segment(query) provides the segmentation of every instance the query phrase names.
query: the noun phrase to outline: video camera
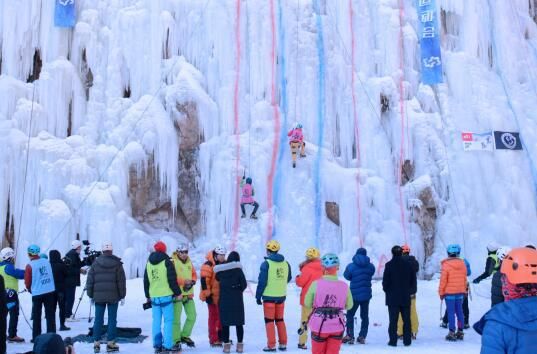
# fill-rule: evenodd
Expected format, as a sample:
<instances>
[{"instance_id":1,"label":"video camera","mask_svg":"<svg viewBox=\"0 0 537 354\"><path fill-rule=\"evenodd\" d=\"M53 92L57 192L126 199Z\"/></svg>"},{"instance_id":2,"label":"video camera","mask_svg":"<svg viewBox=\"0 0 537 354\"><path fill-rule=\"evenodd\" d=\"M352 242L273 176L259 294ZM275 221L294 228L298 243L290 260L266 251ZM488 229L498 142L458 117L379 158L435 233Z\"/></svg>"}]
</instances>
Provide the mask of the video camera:
<instances>
[{"instance_id":1,"label":"video camera","mask_svg":"<svg viewBox=\"0 0 537 354\"><path fill-rule=\"evenodd\" d=\"M84 257L83 262L85 265L91 266L98 256L102 255L102 252L91 249L91 245L89 241L87 240L83 240L82 243L85 246L84 251L84 255L85 253L86 257Z\"/></svg>"}]
</instances>

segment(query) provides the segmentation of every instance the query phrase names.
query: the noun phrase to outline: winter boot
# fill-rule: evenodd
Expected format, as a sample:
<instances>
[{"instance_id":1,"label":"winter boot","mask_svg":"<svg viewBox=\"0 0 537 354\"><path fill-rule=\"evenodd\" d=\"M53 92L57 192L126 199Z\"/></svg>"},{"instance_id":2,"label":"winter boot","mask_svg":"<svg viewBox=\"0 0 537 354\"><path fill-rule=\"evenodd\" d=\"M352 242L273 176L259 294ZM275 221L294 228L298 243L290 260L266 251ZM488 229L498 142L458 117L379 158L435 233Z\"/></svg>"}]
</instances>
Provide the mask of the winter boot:
<instances>
[{"instance_id":1,"label":"winter boot","mask_svg":"<svg viewBox=\"0 0 537 354\"><path fill-rule=\"evenodd\" d=\"M258 219L258 218L255 214L251 214L250 218L253 219Z\"/></svg>"},{"instance_id":2,"label":"winter boot","mask_svg":"<svg viewBox=\"0 0 537 354\"><path fill-rule=\"evenodd\" d=\"M231 351L231 343L224 343L223 346L223 353L230 353Z\"/></svg>"},{"instance_id":3,"label":"winter boot","mask_svg":"<svg viewBox=\"0 0 537 354\"><path fill-rule=\"evenodd\" d=\"M7 341L10 343L22 343L26 341L23 338L16 336L12 337L7 337Z\"/></svg>"},{"instance_id":4,"label":"winter boot","mask_svg":"<svg viewBox=\"0 0 537 354\"><path fill-rule=\"evenodd\" d=\"M263 352L275 352L278 350L275 348L265 347L263 350Z\"/></svg>"},{"instance_id":5,"label":"winter boot","mask_svg":"<svg viewBox=\"0 0 537 354\"><path fill-rule=\"evenodd\" d=\"M357 338L357 342L360 344L365 344L365 338L360 336Z\"/></svg>"},{"instance_id":6,"label":"winter boot","mask_svg":"<svg viewBox=\"0 0 537 354\"><path fill-rule=\"evenodd\" d=\"M469 323L465 323L464 325L464 329L469 329L470 327Z\"/></svg>"},{"instance_id":7,"label":"winter boot","mask_svg":"<svg viewBox=\"0 0 537 354\"><path fill-rule=\"evenodd\" d=\"M158 354L162 353L162 349L163 351L162 347L154 347L154 354Z\"/></svg>"},{"instance_id":8,"label":"winter boot","mask_svg":"<svg viewBox=\"0 0 537 354\"><path fill-rule=\"evenodd\" d=\"M94 353L100 353L100 341L95 341L94 344Z\"/></svg>"},{"instance_id":9,"label":"winter boot","mask_svg":"<svg viewBox=\"0 0 537 354\"><path fill-rule=\"evenodd\" d=\"M456 334L457 341L458 340L464 340L464 334L463 330L459 329Z\"/></svg>"},{"instance_id":10,"label":"winter boot","mask_svg":"<svg viewBox=\"0 0 537 354\"><path fill-rule=\"evenodd\" d=\"M307 350L308 348L306 344L300 344L299 342L298 347L298 348L303 350Z\"/></svg>"},{"instance_id":11,"label":"winter boot","mask_svg":"<svg viewBox=\"0 0 537 354\"><path fill-rule=\"evenodd\" d=\"M119 346L114 342L116 341L108 341L106 348L107 353L116 352L120 351L119 350Z\"/></svg>"},{"instance_id":12,"label":"winter boot","mask_svg":"<svg viewBox=\"0 0 537 354\"><path fill-rule=\"evenodd\" d=\"M345 344L353 345L355 342L354 338L348 335L347 334L344 338L343 336L342 343Z\"/></svg>"},{"instance_id":13,"label":"winter boot","mask_svg":"<svg viewBox=\"0 0 537 354\"><path fill-rule=\"evenodd\" d=\"M243 353L244 351L244 344L242 343L237 343L236 349L237 353Z\"/></svg>"},{"instance_id":14,"label":"winter boot","mask_svg":"<svg viewBox=\"0 0 537 354\"><path fill-rule=\"evenodd\" d=\"M281 351L286 351L287 349L286 345L282 344L281 343L278 347L278 350Z\"/></svg>"},{"instance_id":15,"label":"winter boot","mask_svg":"<svg viewBox=\"0 0 537 354\"><path fill-rule=\"evenodd\" d=\"M444 338L448 341L457 341L457 336L455 332L451 331L449 331L448 335Z\"/></svg>"},{"instance_id":16,"label":"winter boot","mask_svg":"<svg viewBox=\"0 0 537 354\"><path fill-rule=\"evenodd\" d=\"M218 341L214 341L216 342L210 343L210 346L214 348L221 347L223 346L222 342Z\"/></svg>"},{"instance_id":17,"label":"winter boot","mask_svg":"<svg viewBox=\"0 0 537 354\"><path fill-rule=\"evenodd\" d=\"M443 328L448 328L448 323L442 321L440 324L440 327Z\"/></svg>"},{"instance_id":18,"label":"winter boot","mask_svg":"<svg viewBox=\"0 0 537 354\"><path fill-rule=\"evenodd\" d=\"M296 168L296 162L293 162L292 166L294 167L292 168Z\"/></svg>"},{"instance_id":19,"label":"winter boot","mask_svg":"<svg viewBox=\"0 0 537 354\"><path fill-rule=\"evenodd\" d=\"M61 324L59 330L60 331L68 331L72 329L66 326L64 325L66 324Z\"/></svg>"},{"instance_id":20,"label":"winter boot","mask_svg":"<svg viewBox=\"0 0 537 354\"><path fill-rule=\"evenodd\" d=\"M195 342L191 339L188 337L183 337L180 342L188 346L186 347L194 348L195 346Z\"/></svg>"},{"instance_id":21,"label":"winter boot","mask_svg":"<svg viewBox=\"0 0 537 354\"><path fill-rule=\"evenodd\" d=\"M417 333L412 333L411 338L413 339L411 340L416 340L417 338Z\"/></svg>"},{"instance_id":22,"label":"winter boot","mask_svg":"<svg viewBox=\"0 0 537 354\"><path fill-rule=\"evenodd\" d=\"M241 217L242 218L246 218L246 214L242 214Z\"/></svg>"}]
</instances>

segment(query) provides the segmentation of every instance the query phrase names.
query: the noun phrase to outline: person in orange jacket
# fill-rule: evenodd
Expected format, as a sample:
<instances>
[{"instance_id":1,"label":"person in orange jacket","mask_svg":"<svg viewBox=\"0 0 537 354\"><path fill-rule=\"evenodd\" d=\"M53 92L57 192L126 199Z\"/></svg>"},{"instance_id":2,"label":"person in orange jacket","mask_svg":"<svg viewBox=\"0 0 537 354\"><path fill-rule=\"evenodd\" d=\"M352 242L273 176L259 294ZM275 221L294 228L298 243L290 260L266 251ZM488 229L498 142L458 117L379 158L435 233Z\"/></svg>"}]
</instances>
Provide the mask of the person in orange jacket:
<instances>
[{"instance_id":1,"label":"person in orange jacket","mask_svg":"<svg viewBox=\"0 0 537 354\"><path fill-rule=\"evenodd\" d=\"M307 349L306 341L307 343L308 334L307 323L311 313L312 309L305 306L304 301L306 295L311 284L322 277L323 273L320 257L320 252L317 248L311 247L306 250L306 260L299 265L299 268L301 273L297 275L295 281L297 286L301 288L300 303L302 307L301 316L301 325L298 331L300 336L298 346L299 349Z\"/></svg>"},{"instance_id":2,"label":"person in orange jacket","mask_svg":"<svg viewBox=\"0 0 537 354\"><path fill-rule=\"evenodd\" d=\"M202 265L200 273L201 285L200 300L206 302L208 306L209 316L208 315L209 339L210 347L222 347L221 332L221 324L219 316L219 307L218 307L220 288L219 283L216 279L214 271L214 266L225 263L226 248L218 246L211 251L206 256L207 261Z\"/></svg>"},{"instance_id":3,"label":"person in orange jacket","mask_svg":"<svg viewBox=\"0 0 537 354\"><path fill-rule=\"evenodd\" d=\"M461 247L457 244L452 244L447 247L448 258L441 261L441 275L438 292L441 300L445 300L448 313L449 332L445 340L452 341L463 340L464 336L463 329L464 323L463 302L467 289L467 268L463 259L459 258ZM455 314L457 318L457 332L455 332Z\"/></svg>"}]
</instances>

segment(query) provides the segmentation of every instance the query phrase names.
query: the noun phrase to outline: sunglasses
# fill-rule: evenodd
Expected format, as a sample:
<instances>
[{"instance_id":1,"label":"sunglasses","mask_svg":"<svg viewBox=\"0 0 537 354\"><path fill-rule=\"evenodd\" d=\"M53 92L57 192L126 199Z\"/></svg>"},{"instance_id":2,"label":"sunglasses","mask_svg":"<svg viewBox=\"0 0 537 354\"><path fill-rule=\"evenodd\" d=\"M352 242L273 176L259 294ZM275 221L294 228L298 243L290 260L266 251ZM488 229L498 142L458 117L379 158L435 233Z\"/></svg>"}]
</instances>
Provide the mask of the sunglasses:
<instances>
[{"instance_id":1,"label":"sunglasses","mask_svg":"<svg viewBox=\"0 0 537 354\"><path fill-rule=\"evenodd\" d=\"M178 253L183 254L188 254L188 251L178 251Z\"/></svg>"}]
</instances>

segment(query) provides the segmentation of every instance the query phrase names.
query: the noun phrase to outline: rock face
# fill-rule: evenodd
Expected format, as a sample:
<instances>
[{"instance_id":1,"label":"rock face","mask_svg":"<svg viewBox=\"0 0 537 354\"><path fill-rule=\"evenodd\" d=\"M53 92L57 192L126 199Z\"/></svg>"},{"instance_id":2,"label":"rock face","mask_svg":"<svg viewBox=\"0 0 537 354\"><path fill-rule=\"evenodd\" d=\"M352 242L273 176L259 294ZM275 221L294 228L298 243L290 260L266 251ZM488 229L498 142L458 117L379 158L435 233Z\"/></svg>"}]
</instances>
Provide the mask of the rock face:
<instances>
[{"instance_id":1,"label":"rock face","mask_svg":"<svg viewBox=\"0 0 537 354\"><path fill-rule=\"evenodd\" d=\"M333 202L325 202L325 206L326 214L329 220L330 220L335 224L339 226L340 224L339 210L339 206L337 203Z\"/></svg>"},{"instance_id":2,"label":"rock face","mask_svg":"<svg viewBox=\"0 0 537 354\"><path fill-rule=\"evenodd\" d=\"M198 165L199 147L202 140L198 117L198 110L195 103L189 102L182 104L177 104L172 113L180 144L179 149L178 174L179 192L177 204L177 210L173 210L169 198L162 194L158 177L155 173L153 159L149 161L147 169L138 176L135 168L131 166L130 175L129 193L133 215L139 222L148 224L156 228L180 232L191 240L203 233L203 229L200 192L199 191L199 181L200 173Z\"/></svg>"},{"instance_id":3,"label":"rock face","mask_svg":"<svg viewBox=\"0 0 537 354\"><path fill-rule=\"evenodd\" d=\"M420 192L418 198L421 202L421 207L414 207L412 211L413 212L414 220L419 226L421 230L425 254L424 261L425 265L434 251L436 229L437 209L434 196L436 195L432 186L429 186ZM433 274L424 274L425 279L431 279Z\"/></svg>"}]
</instances>

